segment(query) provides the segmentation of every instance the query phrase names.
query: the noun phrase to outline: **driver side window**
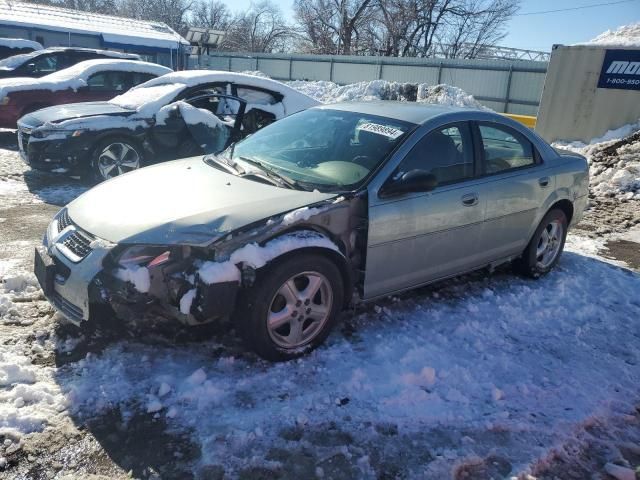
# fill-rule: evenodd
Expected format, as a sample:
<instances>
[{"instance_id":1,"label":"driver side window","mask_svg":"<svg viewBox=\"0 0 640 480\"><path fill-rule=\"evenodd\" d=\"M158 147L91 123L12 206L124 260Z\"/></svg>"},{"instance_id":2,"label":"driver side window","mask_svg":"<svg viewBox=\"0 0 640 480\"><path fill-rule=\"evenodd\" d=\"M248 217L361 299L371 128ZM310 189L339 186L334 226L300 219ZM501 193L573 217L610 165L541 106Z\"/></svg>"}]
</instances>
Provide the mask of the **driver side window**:
<instances>
[{"instance_id":1,"label":"driver side window","mask_svg":"<svg viewBox=\"0 0 640 480\"><path fill-rule=\"evenodd\" d=\"M34 65L27 68L33 73L45 75L57 71L58 67L58 57L53 55L44 55L36 58L33 62L29 62L29 65Z\"/></svg>"},{"instance_id":2,"label":"driver side window","mask_svg":"<svg viewBox=\"0 0 640 480\"><path fill-rule=\"evenodd\" d=\"M404 173L414 170L422 170L435 176L438 185L445 185L474 177L474 165L472 144L470 130L467 123L458 123L434 130L425 135L413 148L403 160L399 166L397 172Z\"/></svg>"}]
</instances>

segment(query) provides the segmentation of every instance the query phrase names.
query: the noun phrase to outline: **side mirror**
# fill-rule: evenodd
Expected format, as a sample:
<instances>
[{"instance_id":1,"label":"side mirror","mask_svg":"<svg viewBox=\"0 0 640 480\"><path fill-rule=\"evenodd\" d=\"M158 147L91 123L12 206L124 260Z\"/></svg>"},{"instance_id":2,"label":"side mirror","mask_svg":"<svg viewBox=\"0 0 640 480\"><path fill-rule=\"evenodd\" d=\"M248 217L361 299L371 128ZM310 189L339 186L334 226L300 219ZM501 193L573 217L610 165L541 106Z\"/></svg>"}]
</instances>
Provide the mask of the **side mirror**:
<instances>
[{"instance_id":1,"label":"side mirror","mask_svg":"<svg viewBox=\"0 0 640 480\"><path fill-rule=\"evenodd\" d=\"M428 192L436 188L438 184L437 179L433 174L423 170L417 169L404 173L399 179L391 179L384 184L380 192L380 197L388 197L408 193Z\"/></svg>"},{"instance_id":2,"label":"side mirror","mask_svg":"<svg viewBox=\"0 0 640 480\"><path fill-rule=\"evenodd\" d=\"M36 68L35 65L35 63L30 63L26 65L26 70L29 72L34 72Z\"/></svg>"}]
</instances>

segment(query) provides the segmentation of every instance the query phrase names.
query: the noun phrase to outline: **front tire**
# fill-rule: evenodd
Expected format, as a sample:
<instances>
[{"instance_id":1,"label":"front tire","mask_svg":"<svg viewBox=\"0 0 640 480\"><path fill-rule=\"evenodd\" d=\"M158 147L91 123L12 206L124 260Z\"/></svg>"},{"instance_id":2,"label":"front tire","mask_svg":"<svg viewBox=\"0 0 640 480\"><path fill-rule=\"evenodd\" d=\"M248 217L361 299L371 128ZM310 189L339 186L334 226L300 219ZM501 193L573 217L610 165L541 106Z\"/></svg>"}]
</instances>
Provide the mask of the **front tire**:
<instances>
[{"instance_id":1,"label":"front tire","mask_svg":"<svg viewBox=\"0 0 640 480\"><path fill-rule=\"evenodd\" d=\"M96 182L101 182L139 168L144 167L144 161L142 148L137 143L125 138L114 137L99 142L94 150L91 161L89 175L92 180Z\"/></svg>"},{"instance_id":2,"label":"front tire","mask_svg":"<svg viewBox=\"0 0 640 480\"><path fill-rule=\"evenodd\" d=\"M514 262L516 269L521 273L532 278L537 278L546 274L554 268L558 261L563 250L566 238L568 222L565 213L559 209L552 209L544 216L527 247L520 258Z\"/></svg>"},{"instance_id":3,"label":"front tire","mask_svg":"<svg viewBox=\"0 0 640 480\"><path fill-rule=\"evenodd\" d=\"M260 271L254 286L246 290L240 298L237 319L241 334L248 346L264 359L278 361L293 359L307 353L323 343L329 334L344 304L344 282L338 267L325 256L318 254L301 253L289 256Z\"/></svg>"}]
</instances>

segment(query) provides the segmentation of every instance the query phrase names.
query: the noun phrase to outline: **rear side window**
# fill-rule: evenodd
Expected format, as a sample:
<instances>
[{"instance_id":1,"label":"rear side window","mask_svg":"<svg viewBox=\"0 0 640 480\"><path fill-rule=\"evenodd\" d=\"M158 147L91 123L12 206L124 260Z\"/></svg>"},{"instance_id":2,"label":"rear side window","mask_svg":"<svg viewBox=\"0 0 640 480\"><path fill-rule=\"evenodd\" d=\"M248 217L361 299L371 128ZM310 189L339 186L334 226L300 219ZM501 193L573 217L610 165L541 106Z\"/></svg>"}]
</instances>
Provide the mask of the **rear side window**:
<instances>
[{"instance_id":1,"label":"rear side window","mask_svg":"<svg viewBox=\"0 0 640 480\"><path fill-rule=\"evenodd\" d=\"M263 90L259 90L246 87L238 86L237 89L237 96L245 100L249 104L257 104L270 105L276 103L277 101L273 94Z\"/></svg>"},{"instance_id":2,"label":"rear side window","mask_svg":"<svg viewBox=\"0 0 640 480\"><path fill-rule=\"evenodd\" d=\"M427 171L436 177L438 185L449 184L465 180L474 177L473 151L469 126L465 123L459 123L437 129L426 134L413 148L401 163L398 170L403 173L417 169Z\"/></svg>"},{"instance_id":3,"label":"rear side window","mask_svg":"<svg viewBox=\"0 0 640 480\"><path fill-rule=\"evenodd\" d=\"M131 73L132 79L132 86L135 86L145 82L151 79L156 78L156 75L149 74L147 73L133 72Z\"/></svg>"},{"instance_id":4,"label":"rear side window","mask_svg":"<svg viewBox=\"0 0 640 480\"><path fill-rule=\"evenodd\" d=\"M127 90L127 72L110 71L93 74L88 80L87 83L90 91L103 91L122 92Z\"/></svg>"},{"instance_id":5,"label":"rear side window","mask_svg":"<svg viewBox=\"0 0 640 480\"><path fill-rule=\"evenodd\" d=\"M523 135L509 127L496 124L484 124L480 123L479 128L484 156L484 169L486 174L492 174L522 168L535 164L535 158L534 149L530 141Z\"/></svg>"}]
</instances>

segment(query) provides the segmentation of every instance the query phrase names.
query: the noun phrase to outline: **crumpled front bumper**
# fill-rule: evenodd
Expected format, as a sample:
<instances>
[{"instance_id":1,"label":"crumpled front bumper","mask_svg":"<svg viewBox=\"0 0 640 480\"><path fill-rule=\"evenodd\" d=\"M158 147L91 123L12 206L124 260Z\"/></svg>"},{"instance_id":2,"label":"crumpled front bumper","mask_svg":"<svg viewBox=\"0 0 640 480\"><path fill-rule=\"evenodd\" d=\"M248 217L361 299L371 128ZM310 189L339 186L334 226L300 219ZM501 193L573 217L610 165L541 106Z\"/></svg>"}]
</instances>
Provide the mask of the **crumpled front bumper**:
<instances>
[{"instance_id":1,"label":"crumpled front bumper","mask_svg":"<svg viewBox=\"0 0 640 480\"><path fill-rule=\"evenodd\" d=\"M96 241L92 243L91 251L79 261L64 243L78 228L72 224L58 231L59 213L50 224L44 237L42 246L37 248L36 255L40 257L45 265L46 272L38 271L38 258L35 263L36 275L47 298L52 304L72 322L78 324L89 319L90 311L90 295L89 290L93 280L102 269L103 260L109 253L111 249L106 242Z\"/></svg>"}]
</instances>

